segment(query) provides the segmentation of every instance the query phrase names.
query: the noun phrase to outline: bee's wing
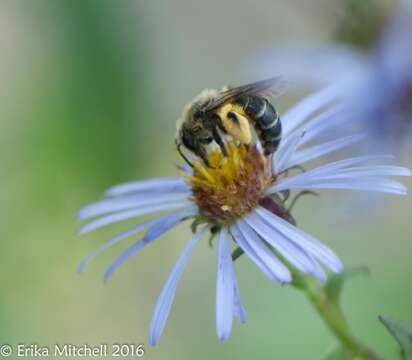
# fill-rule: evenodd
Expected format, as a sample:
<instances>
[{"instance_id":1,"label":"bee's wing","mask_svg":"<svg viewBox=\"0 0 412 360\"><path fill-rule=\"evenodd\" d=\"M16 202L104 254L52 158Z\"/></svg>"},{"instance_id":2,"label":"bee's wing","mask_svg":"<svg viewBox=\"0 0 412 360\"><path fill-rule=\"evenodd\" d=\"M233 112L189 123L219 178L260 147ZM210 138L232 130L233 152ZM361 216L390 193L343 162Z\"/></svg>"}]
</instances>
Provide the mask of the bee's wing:
<instances>
[{"instance_id":1,"label":"bee's wing","mask_svg":"<svg viewBox=\"0 0 412 360\"><path fill-rule=\"evenodd\" d=\"M236 98L242 95L261 94L273 96L283 92L285 86L285 82L280 76L272 78L241 86L233 88L230 88L221 92L217 97L209 102L205 106L204 111L211 111Z\"/></svg>"}]
</instances>

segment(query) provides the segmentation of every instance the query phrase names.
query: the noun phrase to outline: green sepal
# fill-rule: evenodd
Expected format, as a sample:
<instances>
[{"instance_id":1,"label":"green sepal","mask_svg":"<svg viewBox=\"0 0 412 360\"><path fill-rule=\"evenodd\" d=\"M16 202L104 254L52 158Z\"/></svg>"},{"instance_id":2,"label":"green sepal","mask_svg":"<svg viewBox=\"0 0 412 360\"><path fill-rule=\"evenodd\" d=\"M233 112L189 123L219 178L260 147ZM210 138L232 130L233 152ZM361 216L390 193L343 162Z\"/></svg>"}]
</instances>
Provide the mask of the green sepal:
<instances>
[{"instance_id":1,"label":"green sepal","mask_svg":"<svg viewBox=\"0 0 412 360\"><path fill-rule=\"evenodd\" d=\"M408 324L402 322L389 319L387 317L379 316L379 319L399 344L401 348L401 355L404 360L412 360L412 327Z\"/></svg>"},{"instance_id":2,"label":"green sepal","mask_svg":"<svg viewBox=\"0 0 412 360\"><path fill-rule=\"evenodd\" d=\"M204 217L200 215L195 218L194 219L191 225L191 229L192 233L196 233L197 231L198 226L208 223L207 219Z\"/></svg>"},{"instance_id":3,"label":"green sepal","mask_svg":"<svg viewBox=\"0 0 412 360\"><path fill-rule=\"evenodd\" d=\"M232 253L232 260L233 262L237 260L244 252L240 247L237 247Z\"/></svg>"},{"instance_id":4,"label":"green sepal","mask_svg":"<svg viewBox=\"0 0 412 360\"><path fill-rule=\"evenodd\" d=\"M198 215L193 221L191 225L191 230L194 235L197 231L198 227L203 224L206 224L210 226L210 229L211 235L208 242L210 247L213 248L213 240L216 234L220 231L221 225L217 223L212 222L207 218L201 215Z\"/></svg>"},{"instance_id":5,"label":"green sepal","mask_svg":"<svg viewBox=\"0 0 412 360\"><path fill-rule=\"evenodd\" d=\"M360 268L349 269L337 274L333 274L333 275L329 277L325 285L325 291L329 299L336 304L340 304L340 297L343 287L344 281L348 278L360 274L369 274L368 268L364 267L358 267Z\"/></svg>"}]
</instances>

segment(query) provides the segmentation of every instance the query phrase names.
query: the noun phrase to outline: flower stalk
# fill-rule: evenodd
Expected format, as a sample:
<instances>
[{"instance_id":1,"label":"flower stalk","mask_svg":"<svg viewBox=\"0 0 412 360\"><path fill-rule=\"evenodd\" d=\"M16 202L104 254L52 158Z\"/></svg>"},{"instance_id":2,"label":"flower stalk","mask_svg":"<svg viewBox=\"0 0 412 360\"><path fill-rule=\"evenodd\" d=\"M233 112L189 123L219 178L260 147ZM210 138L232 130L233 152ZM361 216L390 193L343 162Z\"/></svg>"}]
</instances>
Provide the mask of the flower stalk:
<instances>
[{"instance_id":1,"label":"flower stalk","mask_svg":"<svg viewBox=\"0 0 412 360\"><path fill-rule=\"evenodd\" d=\"M350 333L350 330L339 303L331 300L325 288L319 284L316 280L308 277L290 267L289 268L293 275L293 280L292 285L296 288L304 292L306 296L328 327L338 340L345 351L349 360L356 357L366 360L383 360L380 356L367 346L362 343Z\"/></svg>"}]
</instances>

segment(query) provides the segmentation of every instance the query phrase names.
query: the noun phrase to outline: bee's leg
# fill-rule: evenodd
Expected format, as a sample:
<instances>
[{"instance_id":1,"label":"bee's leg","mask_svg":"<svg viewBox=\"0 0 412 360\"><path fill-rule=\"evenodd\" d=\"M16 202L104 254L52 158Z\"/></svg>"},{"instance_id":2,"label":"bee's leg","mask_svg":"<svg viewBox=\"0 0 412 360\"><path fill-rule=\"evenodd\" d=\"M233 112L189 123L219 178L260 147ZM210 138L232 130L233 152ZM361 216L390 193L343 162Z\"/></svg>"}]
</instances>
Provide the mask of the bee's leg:
<instances>
[{"instance_id":1,"label":"bee's leg","mask_svg":"<svg viewBox=\"0 0 412 360\"><path fill-rule=\"evenodd\" d=\"M182 143L177 144L176 142L177 148L177 150L179 154L188 165L192 168L193 168L193 165L184 154L181 148Z\"/></svg>"},{"instance_id":2,"label":"bee's leg","mask_svg":"<svg viewBox=\"0 0 412 360\"><path fill-rule=\"evenodd\" d=\"M207 157L207 155L201 155L201 157L203 161L207 167L211 168L210 163Z\"/></svg>"},{"instance_id":3,"label":"bee's leg","mask_svg":"<svg viewBox=\"0 0 412 360\"><path fill-rule=\"evenodd\" d=\"M223 154L226 158L228 154L226 147L222 138L219 132L219 130L220 130L222 134L228 134L227 131L223 125L221 118L217 115L215 117L215 122L217 125L217 129L215 126L212 130L213 135L214 139L219 146Z\"/></svg>"},{"instance_id":4,"label":"bee's leg","mask_svg":"<svg viewBox=\"0 0 412 360\"><path fill-rule=\"evenodd\" d=\"M207 152L205 149L202 145L199 145L197 149L196 154L202 159L204 163L207 167L211 167L208 159Z\"/></svg>"},{"instance_id":5,"label":"bee's leg","mask_svg":"<svg viewBox=\"0 0 412 360\"><path fill-rule=\"evenodd\" d=\"M250 143L243 143L239 142L239 144L245 148L248 153L250 149Z\"/></svg>"},{"instance_id":6,"label":"bee's leg","mask_svg":"<svg viewBox=\"0 0 412 360\"><path fill-rule=\"evenodd\" d=\"M218 131L217 128L214 128L212 132L213 133L213 137L216 142L220 148L224 157L227 157L228 155L226 147L223 140Z\"/></svg>"},{"instance_id":7,"label":"bee's leg","mask_svg":"<svg viewBox=\"0 0 412 360\"><path fill-rule=\"evenodd\" d=\"M317 193L313 191L307 190L303 190L305 191L301 191L297 194L294 197L291 201L291 202L287 210L289 213L291 212L293 208L296 203L297 200L303 195L311 195L318 196L318 193Z\"/></svg>"}]
</instances>

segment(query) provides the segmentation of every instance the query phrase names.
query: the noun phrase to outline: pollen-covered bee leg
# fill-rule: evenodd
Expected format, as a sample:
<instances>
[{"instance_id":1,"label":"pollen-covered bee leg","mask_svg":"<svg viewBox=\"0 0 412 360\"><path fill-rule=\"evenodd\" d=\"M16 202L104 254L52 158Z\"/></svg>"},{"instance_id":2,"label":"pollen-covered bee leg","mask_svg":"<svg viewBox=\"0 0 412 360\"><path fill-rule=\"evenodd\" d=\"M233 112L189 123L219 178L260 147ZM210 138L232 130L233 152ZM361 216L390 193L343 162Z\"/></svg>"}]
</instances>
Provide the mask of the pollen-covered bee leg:
<instances>
[{"instance_id":1,"label":"pollen-covered bee leg","mask_svg":"<svg viewBox=\"0 0 412 360\"><path fill-rule=\"evenodd\" d=\"M319 196L319 194L313 191L307 190L303 190L305 191L301 191L297 194L294 197L291 201L291 202L287 210L289 213L291 212L298 199L303 195L308 195Z\"/></svg>"},{"instance_id":2,"label":"pollen-covered bee leg","mask_svg":"<svg viewBox=\"0 0 412 360\"><path fill-rule=\"evenodd\" d=\"M223 125L222 120L216 113L214 119L216 124L217 124L219 129L222 133L226 135L228 134L227 130Z\"/></svg>"}]
</instances>

